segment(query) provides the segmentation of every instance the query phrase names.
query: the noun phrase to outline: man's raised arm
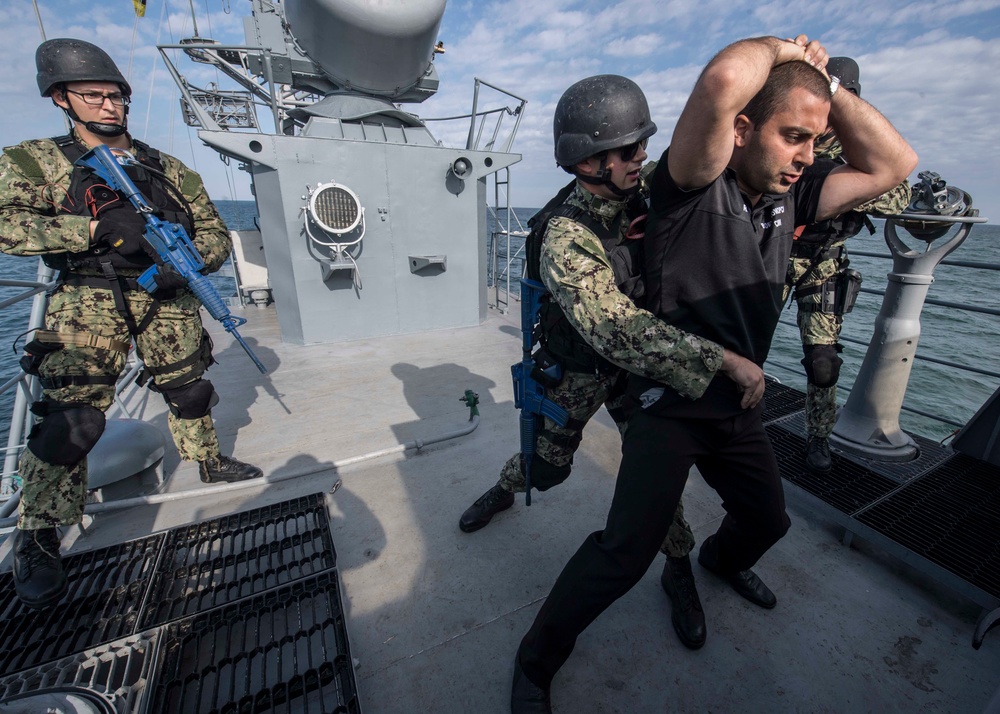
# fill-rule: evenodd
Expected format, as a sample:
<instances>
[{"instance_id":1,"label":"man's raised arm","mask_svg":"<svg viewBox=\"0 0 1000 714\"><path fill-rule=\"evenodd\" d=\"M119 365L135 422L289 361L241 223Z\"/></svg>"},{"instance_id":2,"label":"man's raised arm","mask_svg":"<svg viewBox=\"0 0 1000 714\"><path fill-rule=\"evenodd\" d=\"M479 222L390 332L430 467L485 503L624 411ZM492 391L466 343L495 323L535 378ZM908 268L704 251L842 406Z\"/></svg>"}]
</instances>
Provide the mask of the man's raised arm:
<instances>
[{"instance_id":1,"label":"man's raised arm","mask_svg":"<svg viewBox=\"0 0 1000 714\"><path fill-rule=\"evenodd\" d=\"M830 113L830 123L837 135L848 163L833 170L824 183L817 211L817 220L836 216L897 186L914 170L917 164L917 154L879 111L850 91L838 90L833 95Z\"/></svg>"},{"instance_id":2,"label":"man's raised arm","mask_svg":"<svg viewBox=\"0 0 1000 714\"><path fill-rule=\"evenodd\" d=\"M742 40L728 46L712 59L701 74L676 124L668 157L668 169L675 183L684 190L693 190L704 187L716 179L729 163L733 150L734 119L764 85L772 68L789 61L804 60L821 69L826 65L826 51L818 41L809 41L805 35L799 35L794 41L765 37Z\"/></svg>"}]
</instances>

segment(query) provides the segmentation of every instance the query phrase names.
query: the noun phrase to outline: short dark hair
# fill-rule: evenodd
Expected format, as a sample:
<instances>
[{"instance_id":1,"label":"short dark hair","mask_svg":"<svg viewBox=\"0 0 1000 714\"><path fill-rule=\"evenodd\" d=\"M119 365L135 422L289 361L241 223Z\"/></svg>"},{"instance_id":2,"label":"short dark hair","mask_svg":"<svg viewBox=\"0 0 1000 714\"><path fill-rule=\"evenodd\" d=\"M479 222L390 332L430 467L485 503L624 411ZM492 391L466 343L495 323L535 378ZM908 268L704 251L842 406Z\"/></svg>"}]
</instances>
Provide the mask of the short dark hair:
<instances>
[{"instance_id":1,"label":"short dark hair","mask_svg":"<svg viewBox=\"0 0 1000 714\"><path fill-rule=\"evenodd\" d=\"M776 113L791 90L801 87L817 97L829 101L831 97L829 82L821 71L804 61L791 61L772 68L764 85L740 113L744 115L758 128Z\"/></svg>"}]
</instances>

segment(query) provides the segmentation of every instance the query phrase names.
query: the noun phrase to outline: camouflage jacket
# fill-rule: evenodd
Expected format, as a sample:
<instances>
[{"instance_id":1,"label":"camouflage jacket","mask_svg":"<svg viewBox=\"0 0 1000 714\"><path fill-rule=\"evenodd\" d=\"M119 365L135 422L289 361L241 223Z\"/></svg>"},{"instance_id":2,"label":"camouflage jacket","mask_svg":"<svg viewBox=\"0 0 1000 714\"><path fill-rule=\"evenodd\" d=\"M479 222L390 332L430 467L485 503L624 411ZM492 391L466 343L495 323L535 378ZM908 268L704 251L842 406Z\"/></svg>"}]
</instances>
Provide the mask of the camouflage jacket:
<instances>
[{"instance_id":1,"label":"camouflage jacket","mask_svg":"<svg viewBox=\"0 0 1000 714\"><path fill-rule=\"evenodd\" d=\"M685 397L696 399L702 395L722 363L723 349L720 345L668 325L649 312L638 307L620 291L616 283L612 266L598 237L579 223L563 217L555 217L549 223L542 242L540 264L542 281L575 329L602 356L621 368L671 386ZM578 183L567 202L585 210L610 228L625 205L624 201L609 200L590 193ZM622 221L620 241L625 239L628 222Z\"/></svg>"},{"instance_id":2,"label":"camouflage jacket","mask_svg":"<svg viewBox=\"0 0 1000 714\"><path fill-rule=\"evenodd\" d=\"M14 147L7 147L0 157L0 252L16 255L32 256L62 252L81 253L90 247L90 217L62 213L58 207L69 190L73 166L54 142L49 139L28 140ZM161 152L160 157L166 177L178 188L189 203L194 221L193 241L205 263L207 272L217 271L229 255L231 246L228 230L208 197L200 176L169 155ZM38 183L17 159L7 154L12 150L29 153L44 175L44 183Z\"/></svg>"}]
</instances>

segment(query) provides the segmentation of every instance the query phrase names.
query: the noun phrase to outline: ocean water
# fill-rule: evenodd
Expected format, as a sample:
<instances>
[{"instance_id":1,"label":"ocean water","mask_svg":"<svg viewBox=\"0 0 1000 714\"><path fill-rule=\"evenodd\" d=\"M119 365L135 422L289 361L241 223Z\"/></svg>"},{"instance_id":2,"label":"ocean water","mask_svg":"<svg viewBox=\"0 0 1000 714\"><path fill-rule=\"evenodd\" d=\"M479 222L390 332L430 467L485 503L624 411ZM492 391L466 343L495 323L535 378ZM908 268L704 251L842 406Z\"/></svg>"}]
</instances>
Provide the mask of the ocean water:
<instances>
[{"instance_id":1,"label":"ocean water","mask_svg":"<svg viewBox=\"0 0 1000 714\"><path fill-rule=\"evenodd\" d=\"M963 372L919 359L919 355L928 355L1000 374L1000 316L961 312L926 304L922 314L920 342L904 405L964 423L996 389L1000 380L992 376ZM946 301L963 302L993 308L997 303L995 289L1000 283L995 272L944 265L938 268L928 297ZM802 355L793 309L786 309L777 330L766 371L790 386L805 389L805 378L799 361ZM0 352L8 355L0 361L0 384L16 374L17 362L12 346L16 336L25 329L30 304L20 303L0 312ZM1000 264L1000 225L977 225L963 245L951 255L950 259ZM862 292L853 312L846 317L842 336L868 343L883 298ZM231 230L254 228L257 210L253 201L218 201L217 207ZM883 289L891 265L890 260L853 255L850 264L864 275L863 287ZM842 404L864 356L865 347L845 341L839 392ZM946 438L955 428L951 426L904 411L900 420L905 429L937 439ZM7 279L33 280L38 266L36 260L0 254L0 274ZM850 249L888 254L879 222L877 234L868 236L866 231L848 243ZM5 444L13 395L10 391L0 396L0 439ZM516 208L511 228L527 227L527 221L538 209ZM224 277L213 280L222 296L235 294L233 279ZM20 289L0 287L0 302L19 293ZM521 238L511 238L512 255L521 247ZM484 242L492 234L494 222L490 215ZM512 273L520 271L520 260L515 261ZM497 246L503 254L505 244Z\"/></svg>"}]
</instances>

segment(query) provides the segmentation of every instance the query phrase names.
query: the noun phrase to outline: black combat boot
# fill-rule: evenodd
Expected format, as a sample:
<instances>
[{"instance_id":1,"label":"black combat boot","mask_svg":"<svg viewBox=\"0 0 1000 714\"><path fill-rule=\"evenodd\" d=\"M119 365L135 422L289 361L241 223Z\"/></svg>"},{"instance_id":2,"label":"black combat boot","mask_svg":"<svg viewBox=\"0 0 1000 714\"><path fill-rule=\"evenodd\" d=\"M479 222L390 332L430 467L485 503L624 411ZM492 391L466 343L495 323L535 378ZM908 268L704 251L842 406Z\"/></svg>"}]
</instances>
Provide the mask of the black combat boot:
<instances>
[{"instance_id":1,"label":"black combat boot","mask_svg":"<svg viewBox=\"0 0 1000 714\"><path fill-rule=\"evenodd\" d=\"M831 456L828 439L824 437L814 436L808 438L806 449L806 455L805 459L807 468L811 471L821 474L829 473L832 467Z\"/></svg>"},{"instance_id":2,"label":"black combat boot","mask_svg":"<svg viewBox=\"0 0 1000 714\"><path fill-rule=\"evenodd\" d=\"M505 489L498 483L479 498L461 516L459 526L462 531L468 533L476 531L486 526L496 514L511 507L514 503L515 498L513 493Z\"/></svg>"},{"instance_id":3,"label":"black combat boot","mask_svg":"<svg viewBox=\"0 0 1000 714\"><path fill-rule=\"evenodd\" d=\"M13 568L15 591L22 603L29 607L38 609L54 605L67 591L67 579L63 569L59 550L60 540L54 527L33 530L15 530L13 544L14 557Z\"/></svg>"},{"instance_id":4,"label":"black combat boot","mask_svg":"<svg viewBox=\"0 0 1000 714\"><path fill-rule=\"evenodd\" d=\"M705 644L707 631L703 612L692 571L690 560L688 556L677 558L667 556L660 583L672 603L672 625L683 644L690 649L699 649Z\"/></svg>"},{"instance_id":5,"label":"black combat boot","mask_svg":"<svg viewBox=\"0 0 1000 714\"><path fill-rule=\"evenodd\" d=\"M227 456L221 455L216 457L211 457L199 463L199 471L201 480L206 483L218 483L223 482L227 483L238 482L260 477L264 474L260 468L237 460Z\"/></svg>"},{"instance_id":6,"label":"black combat boot","mask_svg":"<svg viewBox=\"0 0 1000 714\"><path fill-rule=\"evenodd\" d=\"M718 566L718 555L715 545L715 536L713 535L704 541L699 552L698 562L703 567L726 580L737 593L754 604L766 609L773 609L776 605L776 598L774 594L751 569L730 573L723 573Z\"/></svg>"}]
</instances>

